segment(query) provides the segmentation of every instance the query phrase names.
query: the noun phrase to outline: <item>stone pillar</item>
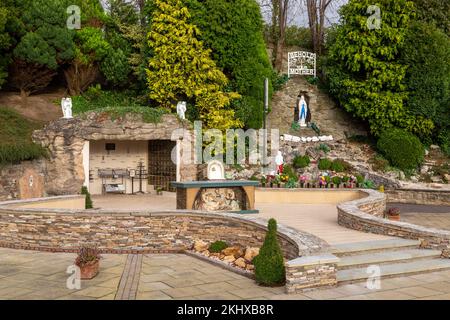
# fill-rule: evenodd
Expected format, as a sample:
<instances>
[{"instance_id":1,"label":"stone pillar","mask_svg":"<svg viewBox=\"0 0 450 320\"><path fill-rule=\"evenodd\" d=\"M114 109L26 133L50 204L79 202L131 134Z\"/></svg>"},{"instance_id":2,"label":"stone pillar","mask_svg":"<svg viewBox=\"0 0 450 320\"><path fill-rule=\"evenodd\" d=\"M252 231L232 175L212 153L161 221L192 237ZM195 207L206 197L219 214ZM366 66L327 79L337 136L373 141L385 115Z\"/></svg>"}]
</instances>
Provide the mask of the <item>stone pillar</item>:
<instances>
[{"instance_id":1,"label":"stone pillar","mask_svg":"<svg viewBox=\"0 0 450 320\"><path fill-rule=\"evenodd\" d=\"M328 287L333 287L337 285L337 263L339 262L339 258L331 254L326 254L318 256L307 256L298 258L287 262L286 265L286 290L288 294L294 294L313 289Z\"/></svg>"}]
</instances>

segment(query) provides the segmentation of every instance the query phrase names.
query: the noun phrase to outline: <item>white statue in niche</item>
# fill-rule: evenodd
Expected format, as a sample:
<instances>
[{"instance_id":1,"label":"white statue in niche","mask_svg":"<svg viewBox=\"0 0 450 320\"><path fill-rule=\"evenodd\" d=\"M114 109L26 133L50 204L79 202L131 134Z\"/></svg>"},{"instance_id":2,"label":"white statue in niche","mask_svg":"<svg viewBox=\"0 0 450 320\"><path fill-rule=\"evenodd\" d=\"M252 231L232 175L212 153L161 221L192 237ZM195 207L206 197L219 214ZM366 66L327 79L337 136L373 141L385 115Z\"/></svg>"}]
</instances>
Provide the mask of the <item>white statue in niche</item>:
<instances>
[{"instance_id":1,"label":"white statue in niche","mask_svg":"<svg viewBox=\"0 0 450 320\"><path fill-rule=\"evenodd\" d=\"M177 105L177 113L180 118L180 119L185 120L185 113L187 110L187 103L184 101L179 101Z\"/></svg>"},{"instance_id":2,"label":"white statue in niche","mask_svg":"<svg viewBox=\"0 0 450 320\"><path fill-rule=\"evenodd\" d=\"M307 125L306 121L308 114L308 107L305 99L303 95L302 95L299 101L299 125L302 127L306 127Z\"/></svg>"},{"instance_id":3,"label":"white statue in niche","mask_svg":"<svg viewBox=\"0 0 450 320\"><path fill-rule=\"evenodd\" d=\"M72 116L72 100L69 96L69 98L62 98L61 103L62 110L63 114L63 118L68 119L74 118Z\"/></svg>"},{"instance_id":4,"label":"white statue in niche","mask_svg":"<svg viewBox=\"0 0 450 320\"><path fill-rule=\"evenodd\" d=\"M214 161L210 161L208 164L207 171L207 176L208 180L224 180L225 178L225 171L222 162L215 160Z\"/></svg>"}]
</instances>

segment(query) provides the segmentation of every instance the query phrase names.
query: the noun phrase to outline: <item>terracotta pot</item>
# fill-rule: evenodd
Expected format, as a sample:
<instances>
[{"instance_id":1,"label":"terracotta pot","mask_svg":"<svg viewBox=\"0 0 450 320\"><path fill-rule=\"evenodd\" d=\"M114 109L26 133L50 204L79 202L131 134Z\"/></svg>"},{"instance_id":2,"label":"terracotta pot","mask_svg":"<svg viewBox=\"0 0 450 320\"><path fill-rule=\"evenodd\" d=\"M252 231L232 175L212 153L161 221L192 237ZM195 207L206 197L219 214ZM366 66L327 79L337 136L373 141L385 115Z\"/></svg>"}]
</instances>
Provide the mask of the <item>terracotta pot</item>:
<instances>
[{"instance_id":1,"label":"terracotta pot","mask_svg":"<svg viewBox=\"0 0 450 320\"><path fill-rule=\"evenodd\" d=\"M88 280L92 279L98 274L99 270L99 260L94 263L85 265L84 265L80 267L81 279L84 280Z\"/></svg>"},{"instance_id":2,"label":"terracotta pot","mask_svg":"<svg viewBox=\"0 0 450 320\"><path fill-rule=\"evenodd\" d=\"M387 216L389 220L396 221L400 221L400 215L389 215Z\"/></svg>"}]
</instances>

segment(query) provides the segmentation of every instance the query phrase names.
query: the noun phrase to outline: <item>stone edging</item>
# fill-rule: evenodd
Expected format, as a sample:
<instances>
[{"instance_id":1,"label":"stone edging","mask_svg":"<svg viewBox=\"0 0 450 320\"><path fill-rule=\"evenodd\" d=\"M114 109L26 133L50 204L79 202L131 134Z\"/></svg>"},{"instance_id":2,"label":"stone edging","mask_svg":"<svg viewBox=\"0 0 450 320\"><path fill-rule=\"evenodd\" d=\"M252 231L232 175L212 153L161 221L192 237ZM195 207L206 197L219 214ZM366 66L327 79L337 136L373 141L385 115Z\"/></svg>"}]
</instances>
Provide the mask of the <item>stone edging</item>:
<instances>
[{"instance_id":1,"label":"stone edging","mask_svg":"<svg viewBox=\"0 0 450 320\"><path fill-rule=\"evenodd\" d=\"M441 230L437 229L424 227L404 222L391 221L383 218L387 198L385 194L372 190L366 190L369 196L365 198L341 204L337 206L338 210L338 223L348 228L366 232L417 240L423 240L423 246L428 248L443 249L447 247L450 243L450 231Z\"/></svg>"}]
</instances>

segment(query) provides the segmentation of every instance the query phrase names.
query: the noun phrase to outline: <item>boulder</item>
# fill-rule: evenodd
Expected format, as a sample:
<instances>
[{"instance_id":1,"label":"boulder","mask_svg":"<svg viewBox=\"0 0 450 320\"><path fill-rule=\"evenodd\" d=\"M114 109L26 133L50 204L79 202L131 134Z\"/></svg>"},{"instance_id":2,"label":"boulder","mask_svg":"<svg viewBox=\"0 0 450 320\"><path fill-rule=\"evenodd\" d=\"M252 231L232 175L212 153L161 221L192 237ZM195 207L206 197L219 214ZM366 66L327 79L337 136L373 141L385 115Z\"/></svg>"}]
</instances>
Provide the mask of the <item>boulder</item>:
<instances>
[{"instance_id":1,"label":"boulder","mask_svg":"<svg viewBox=\"0 0 450 320\"><path fill-rule=\"evenodd\" d=\"M225 256L223 259L224 263L225 262L231 263L236 261L236 258L232 255L227 255L229 256Z\"/></svg>"},{"instance_id":2,"label":"boulder","mask_svg":"<svg viewBox=\"0 0 450 320\"><path fill-rule=\"evenodd\" d=\"M209 248L209 244L204 241L200 240L195 241L195 242L193 247L195 251L201 252L207 250Z\"/></svg>"},{"instance_id":3,"label":"boulder","mask_svg":"<svg viewBox=\"0 0 450 320\"><path fill-rule=\"evenodd\" d=\"M247 265L247 264L244 258L240 257L242 258L239 258L235 261L234 262L235 265L241 268L245 269Z\"/></svg>"},{"instance_id":4,"label":"boulder","mask_svg":"<svg viewBox=\"0 0 450 320\"><path fill-rule=\"evenodd\" d=\"M259 254L259 248L251 247L247 247L245 251L245 255L244 256L245 260L246 260L250 262Z\"/></svg>"},{"instance_id":5,"label":"boulder","mask_svg":"<svg viewBox=\"0 0 450 320\"><path fill-rule=\"evenodd\" d=\"M222 249L222 253L226 256L234 256L236 259L242 256L243 256L243 251L240 247L234 246L232 247L227 248L223 250Z\"/></svg>"}]
</instances>

